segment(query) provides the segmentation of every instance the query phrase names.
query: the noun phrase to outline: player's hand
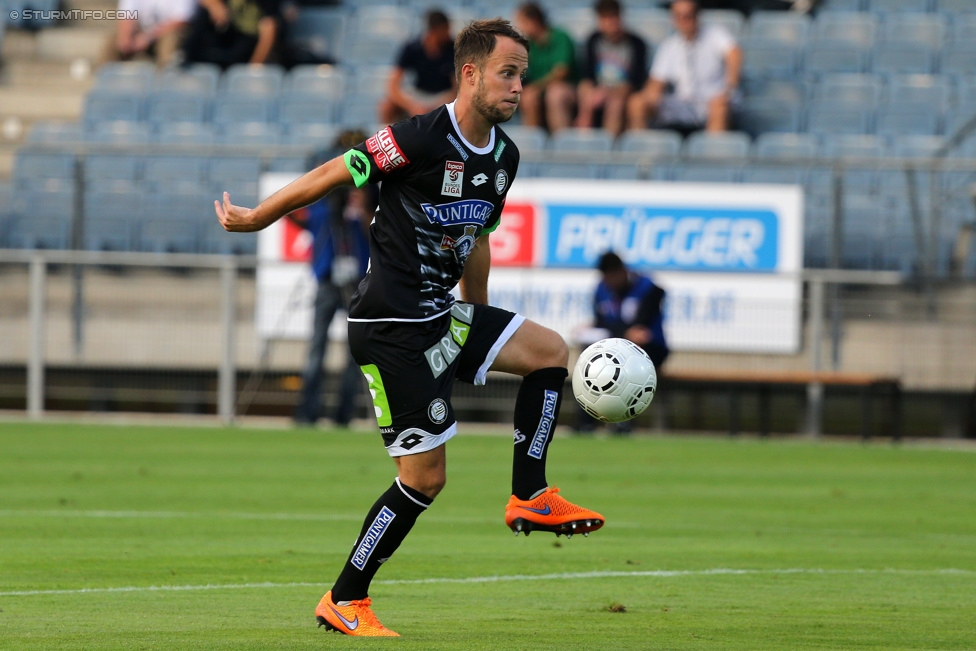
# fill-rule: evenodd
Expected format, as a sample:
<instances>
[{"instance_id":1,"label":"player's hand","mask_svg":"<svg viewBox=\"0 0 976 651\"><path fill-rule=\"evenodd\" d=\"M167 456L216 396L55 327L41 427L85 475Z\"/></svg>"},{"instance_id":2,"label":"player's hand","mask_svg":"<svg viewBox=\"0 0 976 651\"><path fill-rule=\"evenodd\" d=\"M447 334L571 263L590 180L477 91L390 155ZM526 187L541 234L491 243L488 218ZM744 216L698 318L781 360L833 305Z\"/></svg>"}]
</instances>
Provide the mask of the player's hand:
<instances>
[{"instance_id":1,"label":"player's hand","mask_svg":"<svg viewBox=\"0 0 976 651\"><path fill-rule=\"evenodd\" d=\"M223 192L223 203L215 200L215 208L218 219L221 224L226 231L235 232L249 232L260 229L254 219L254 210L234 205L230 201L230 196L228 192Z\"/></svg>"}]
</instances>

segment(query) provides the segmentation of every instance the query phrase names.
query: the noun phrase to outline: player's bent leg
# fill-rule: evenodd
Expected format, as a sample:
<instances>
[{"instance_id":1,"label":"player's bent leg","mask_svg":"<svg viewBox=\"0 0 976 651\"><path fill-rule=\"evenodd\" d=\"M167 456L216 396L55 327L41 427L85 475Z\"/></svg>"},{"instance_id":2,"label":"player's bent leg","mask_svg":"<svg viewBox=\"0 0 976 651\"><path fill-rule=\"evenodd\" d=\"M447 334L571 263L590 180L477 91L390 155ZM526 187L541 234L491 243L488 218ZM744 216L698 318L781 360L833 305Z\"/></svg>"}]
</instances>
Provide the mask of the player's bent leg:
<instances>
[{"instance_id":1,"label":"player's bent leg","mask_svg":"<svg viewBox=\"0 0 976 651\"><path fill-rule=\"evenodd\" d=\"M431 500L435 499L446 483L446 445L441 445L436 448L422 453L398 457L394 458L398 471L398 476L402 484L410 487L422 493Z\"/></svg>"},{"instance_id":2,"label":"player's bent leg","mask_svg":"<svg viewBox=\"0 0 976 651\"><path fill-rule=\"evenodd\" d=\"M510 373L524 377L537 370L555 367L567 368L568 360L568 346L559 334L552 330L526 319L501 349L491 366L491 370Z\"/></svg>"}]
</instances>

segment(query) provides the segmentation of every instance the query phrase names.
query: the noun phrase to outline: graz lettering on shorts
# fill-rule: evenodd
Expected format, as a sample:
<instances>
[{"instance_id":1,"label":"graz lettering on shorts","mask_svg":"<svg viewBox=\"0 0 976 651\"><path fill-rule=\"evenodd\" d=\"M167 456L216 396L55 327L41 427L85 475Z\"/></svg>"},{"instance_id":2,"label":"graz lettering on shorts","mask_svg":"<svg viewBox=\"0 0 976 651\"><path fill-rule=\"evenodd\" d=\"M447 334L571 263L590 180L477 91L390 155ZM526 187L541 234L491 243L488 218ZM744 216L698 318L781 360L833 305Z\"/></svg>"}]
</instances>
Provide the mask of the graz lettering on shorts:
<instances>
[{"instance_id":1,"label":"graz lettering on shorts","mask_svg":"<svg viewBox=\"0 0 976 651\"><path fill-rule=\"evenodd\" d=\"M409 163L395 139L390 127L386 127L365 141L369 152L374 155L375 161L384 173L389 173L396 169Z\"/></svg>"},{"instance_id":2,"label":"graz lettering on shorts","mask_svg":"<svg viewBox=\"0 0 976 651\"><path fill-rule=\"evenodd\" d=\"M451 225L468 224L484 225L493 212L494 206L489 201L468 199L444 204L435 205L427 203L421 204L421 208L431 224Z\"/></svg>"},{"instance_id":3,"label":"graz lettering on shorts","mask_svg":"<svg viewBox=\"0 0 976 651\"><path fill-rule=\"evenodd\" d=\"M541 420L533 438L532 442L528 451L528 456L536 459L541 460L545 447L546 442L550 434L555 414L556 405L558 398L558 393L550 390L546 390L545 394Z\"/></svg>"},{"instance_id":4,"label":"graz lettering on shorts","mask_svg":"<svg viewBox=\"0 0 976 651\"><path fill-rule=\"evenodd\" d=\"M377 545L389 526L396 516L390 509L384 506L376 517L359 544L352 557L351 562L354 566L360 570L364 570L366 564Z\"/></svg>"},{"instance_id":5,"label":"graz lettering on shorts","mask_svg":"<svg viewBox=\"0 0 976 651\"><path fill-rule=\"evenodd\" d=\"M436 344L427 350L424 354L435 378L442 374L457 357L466 341L470 332L474 309L473 305L455 303L451 309L451 321L448 333Z\"/></svg>"}]
</instances>

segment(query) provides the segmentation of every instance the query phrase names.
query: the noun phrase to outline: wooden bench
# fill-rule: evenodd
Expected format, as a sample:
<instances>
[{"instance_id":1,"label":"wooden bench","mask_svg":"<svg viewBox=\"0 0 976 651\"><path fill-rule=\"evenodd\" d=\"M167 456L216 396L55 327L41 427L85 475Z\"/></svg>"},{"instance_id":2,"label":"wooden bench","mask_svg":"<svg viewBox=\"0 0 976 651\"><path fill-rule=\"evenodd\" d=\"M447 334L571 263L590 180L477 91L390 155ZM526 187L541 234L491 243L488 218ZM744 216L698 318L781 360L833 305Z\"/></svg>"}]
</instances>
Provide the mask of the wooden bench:
<instances>
[{"instance_id":1,"label":"wooden bench","mask_svg":"<svg viewBox=\"0 0 976 651\"><path fill-rule=\"evenodd\" d=\"M808 386L807 414L808 432L819 435L821 413L813 413L822 407L822 387L844 387L860 391L862 402L861 433L863 438L870 438L873 426L872 410L875 397L888 397L890 409L887 425L894 440L900 439L901 388L899 378L863 373L791 371L709 370L670 370L663 373L659 379L658 396L677 389L687 389L693 391L718 390L727 391L729 395L729 435L738 434L740 427L740 394L745 391L757 391L759 398L759 434L767 437L770 431L770 402L773 388Z\"/></svg>"}]
</instances>

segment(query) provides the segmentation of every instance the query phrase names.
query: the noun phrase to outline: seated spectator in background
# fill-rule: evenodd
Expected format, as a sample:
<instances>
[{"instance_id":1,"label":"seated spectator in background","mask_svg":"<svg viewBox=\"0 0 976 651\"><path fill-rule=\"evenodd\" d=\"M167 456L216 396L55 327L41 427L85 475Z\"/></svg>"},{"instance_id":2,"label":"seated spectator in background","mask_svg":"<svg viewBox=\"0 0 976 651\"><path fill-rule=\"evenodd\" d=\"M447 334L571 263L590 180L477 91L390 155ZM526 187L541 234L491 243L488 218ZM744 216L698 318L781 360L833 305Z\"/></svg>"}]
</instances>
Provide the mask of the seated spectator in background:
<instances>
[{"instance_id":1,"label":"seated spectator in background","mask_svg":"<svg viewBox=\"0 0 976 651\"><path fill-rule=\"evenodd\" d=\"M635 93L628 101L628 127L632 129L646 128L650 122L651 126L689 131L704 128L710 131L723 131L729 128L731 112L738 101L742 54L732 35L720 25L700 26L698 18L699 6L694 0L675 0L670 9L676 32L662 42L654 58L648 82L640 93Z\"/></svg>"},{"instance_id":2,"label":"seated spectator in background","mask_svg":"<svg viewBox=\"0 0 976 651\"><path fill-rule=\"evenodd\" d=\"M553 133L571 125L575 101L576 68L575 63L575 45L572 39L565 31L549 25L545 14L539 5L527 2L518 8L514 23L530 42L529 62L520 102L523 124L530 126L546 126Z\"/></svg>"},{"instance_id":3,"label":"seated spectator in background","mask_svg":"<svg viewBox=\"0 0 976 651\"><path fill-rule=\"evenodd\" d=\"M277 17L279 13L279 0L200 0L200 5L192 20L184 46L185 63L214 63L225 69L235 64L245 63L262 64L268 62L274 48L278 30Z\"/></svg>"},{"instance_id":4,"label":"seated spectator in background","mask_svg":"<svg viewBox=\"0 0 976 651\"><path fill-rule=\"evenodd\" d=\"M597 29L587 40L578 92L578 113L575 126L585 128L601 126L594 121L595 113L602 111L602 127L615 135L623 131L627 98L635 91L643 88L647 76L648 62L646 43L639 37L625 30L621 17L621 7L618 0L598 0L594 8L598 18Z\"/></svg>"},{"instance_id":5,"label":"seated spectator in background","mask_svg":"<svg viewBox=\"0 0 976 651\"><path fill-rule=\"evenodd\" d=\"M456 82L454 66L454 42L448 17L442 11L434 9L426 13L426 30L420 38L406 43L400 52L396 64L388 82L387 95L380 102L379 109L380 119L390 124L408 117L426 113L454 99L456 95ZM408 72L413 74L412 88L405 87L404 82Z\"/></svg>"},{"instance_id":6,"label":"seated spectator in background","mask_svg":"<svg viewBox=\"0 0 976 651\"><path fill-rule=\"evenodd\" d=\"M125 61L141 58L149 58L154 59L158 67L162 68L174 63L189 22L196 8L196 0L119 0L118 11L137 12L137 19L118 19L116 32L108 43L105 59L111 61Z\"/></svg>"}]
</instances>

